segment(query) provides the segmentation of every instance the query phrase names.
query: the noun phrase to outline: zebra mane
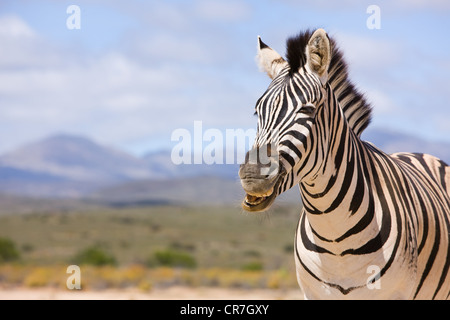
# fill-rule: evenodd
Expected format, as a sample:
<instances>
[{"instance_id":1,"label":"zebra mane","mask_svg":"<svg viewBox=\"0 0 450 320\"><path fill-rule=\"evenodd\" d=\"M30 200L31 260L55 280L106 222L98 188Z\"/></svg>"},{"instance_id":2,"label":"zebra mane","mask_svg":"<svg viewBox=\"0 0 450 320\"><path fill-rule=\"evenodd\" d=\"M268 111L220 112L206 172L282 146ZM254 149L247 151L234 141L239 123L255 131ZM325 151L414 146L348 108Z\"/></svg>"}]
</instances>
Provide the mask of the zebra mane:
<instances>
[{"instance_id":1,"label":"zebra mane","mask_svg":"<svg viewBox=\"0 0 450 320\"><path fill-rule=\"evenodd\" d=\"M349 125L357 136L360 136L363 131L369 124L371 120L371 106L366 100L363 94L358 91L348 77L348 70L346 62L344 60L343 55L332 38L329 38L332 49L332 56L328 72L328 82L332 88L343 111ZM311 30L307 30L294 37L288 39L286 45L286 58L291 70L291 75L306 64L306 53L305 49L309 40L313 33Z\"/></svg>"}]
</instances>

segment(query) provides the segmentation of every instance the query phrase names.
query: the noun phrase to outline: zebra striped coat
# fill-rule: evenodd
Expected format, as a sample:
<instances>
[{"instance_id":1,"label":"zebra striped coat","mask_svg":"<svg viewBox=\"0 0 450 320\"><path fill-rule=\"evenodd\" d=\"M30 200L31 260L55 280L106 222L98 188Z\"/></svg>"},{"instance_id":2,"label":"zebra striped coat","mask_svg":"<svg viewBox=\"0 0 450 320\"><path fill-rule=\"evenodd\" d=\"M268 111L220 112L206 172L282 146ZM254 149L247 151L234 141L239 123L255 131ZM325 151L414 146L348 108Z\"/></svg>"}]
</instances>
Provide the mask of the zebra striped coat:
<instances>
[{"instance_id":1,"label":"zebra striped coat","mask_svg":"<svg viewBox=\"0 0 450 320\"><path fill-rule=\"evenodd\" d=\"M278 195L295 185L299 185L303 206L295 237L295 257L298 281L306 298L314 299L450 299L450 167L435 157L424 154L399 153L388 155L371 144L360 139L361 132L369 125L371 108L347 78L347 69L340 52L323 29L313 32L307 31L287 41L287 61L259 39L258 54L261 67L274 80L256 104L258 119L258 132L252 151L268 147L271 162L278 160L276 174L257 176L255 167L261 169L262 163L246 161L241 167L239 172L246 195L242 206L249 211L259 211L267 209Z\"/></svg>"}]
</instances>

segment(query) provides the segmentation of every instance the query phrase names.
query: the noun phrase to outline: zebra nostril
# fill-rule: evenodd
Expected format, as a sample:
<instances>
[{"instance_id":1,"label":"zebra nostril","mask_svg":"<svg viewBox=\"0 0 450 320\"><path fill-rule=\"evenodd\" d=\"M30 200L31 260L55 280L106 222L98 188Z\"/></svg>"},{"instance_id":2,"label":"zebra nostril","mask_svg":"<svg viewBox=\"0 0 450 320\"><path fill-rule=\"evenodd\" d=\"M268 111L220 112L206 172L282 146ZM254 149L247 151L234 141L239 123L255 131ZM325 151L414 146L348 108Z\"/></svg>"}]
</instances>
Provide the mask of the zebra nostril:
<instances>
[{"instance_id":1,"label":"zebra nostril","mask_svg":"<svg viewBox=\"0 0 450 320\"><path fill-rule=\"evenodd\" d=\"M240 170L247 172L250 175L260 178L271 176L275 171L275 174L279 166L279 156L272 156L272 148L270 144L265 144L265 145L253 148L246 153L245 162L240 166Z\"/></svg>"},{"instance_id":2,"label":"zebra nostril","mask_svg":"<svg viewBox=\"0 0 450 320\"><path fill-rule=\"evenodd\" d=\"M266 155L269 157L271 157L272 150L271 148L271 144L267 144L266 147Z\"/></svg>"}]
</instances>

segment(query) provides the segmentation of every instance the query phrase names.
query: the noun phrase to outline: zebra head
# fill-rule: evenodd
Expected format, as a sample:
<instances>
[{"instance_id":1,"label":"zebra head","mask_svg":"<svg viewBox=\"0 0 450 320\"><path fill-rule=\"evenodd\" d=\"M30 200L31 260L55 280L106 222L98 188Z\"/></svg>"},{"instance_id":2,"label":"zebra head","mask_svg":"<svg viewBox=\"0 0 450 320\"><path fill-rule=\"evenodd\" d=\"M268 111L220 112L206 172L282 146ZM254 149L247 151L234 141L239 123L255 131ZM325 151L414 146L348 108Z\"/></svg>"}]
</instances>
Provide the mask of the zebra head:
<instances>
[{"instance_id":1,"label":"zebra head","mask_svg":"<svg viewBox=\"0 0 450 320\"><path fill-rule=\"evenodd\" d=\"M272 80L267 90L258 100L255 108L258 119L256 139L252 148L247 154L244 163L240 166L239 175L246 195L242 205L246 211L261 211L269 208L277 196L300 182L302 172L310 166L307 160L314 138L312 133L315 123L315 118L318 110L324 102L326 96L324 88L327 82L328 73L331 57L331 44L326 33L323 29L319 29L314 32L307 32L302 35L302 39L296 39L295 43L287 43L287 61L280 56L277 52L265 44L258 38L258 61L261 69L265 71Z\"/></svg>"}]
</instances>

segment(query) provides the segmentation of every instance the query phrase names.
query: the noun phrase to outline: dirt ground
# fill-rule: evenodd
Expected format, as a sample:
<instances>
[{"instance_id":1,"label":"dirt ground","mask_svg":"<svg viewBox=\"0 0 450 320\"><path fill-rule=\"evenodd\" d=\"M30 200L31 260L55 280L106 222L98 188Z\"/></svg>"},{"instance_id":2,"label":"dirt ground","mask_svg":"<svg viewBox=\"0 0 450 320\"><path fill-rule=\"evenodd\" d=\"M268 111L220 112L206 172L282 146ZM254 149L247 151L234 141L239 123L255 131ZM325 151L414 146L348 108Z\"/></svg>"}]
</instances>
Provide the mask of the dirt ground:
<instances>
[{"instance_id":1,"label":"dirt ground","mask_svg":"<svg viewBox=\"0 0 450 320\"><path fill-rule=\"evenodd\" d=\"M111 289L95 291L91 290L67 290L52 288L19 288L0 289L0 300L224 300L232 299L241 300L294 300L303 299L301 292L295 289L285 290L257 289L237 289L215 288L204 287L196 288L182 287L156 288L149 291L144 291L136 289Z\"/></svg>"}]
</instances>

